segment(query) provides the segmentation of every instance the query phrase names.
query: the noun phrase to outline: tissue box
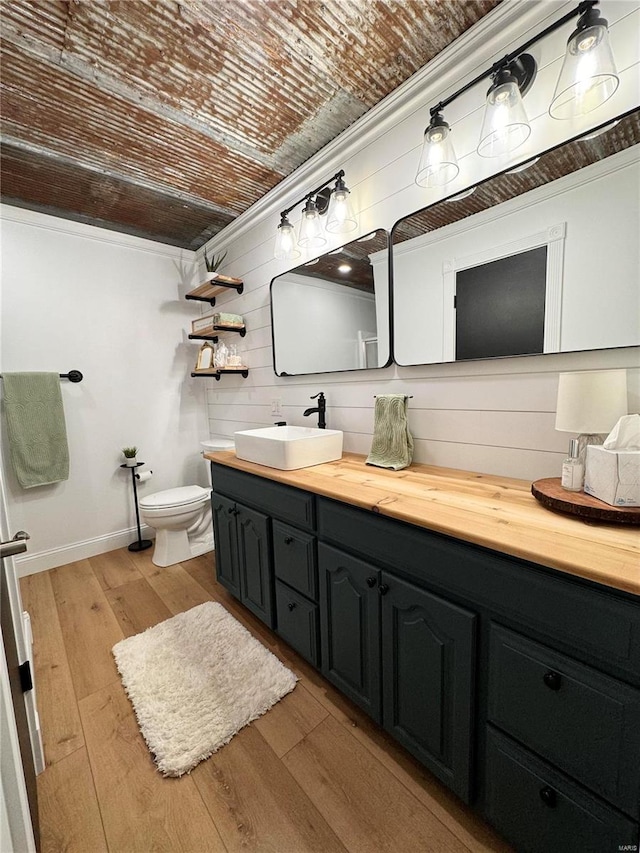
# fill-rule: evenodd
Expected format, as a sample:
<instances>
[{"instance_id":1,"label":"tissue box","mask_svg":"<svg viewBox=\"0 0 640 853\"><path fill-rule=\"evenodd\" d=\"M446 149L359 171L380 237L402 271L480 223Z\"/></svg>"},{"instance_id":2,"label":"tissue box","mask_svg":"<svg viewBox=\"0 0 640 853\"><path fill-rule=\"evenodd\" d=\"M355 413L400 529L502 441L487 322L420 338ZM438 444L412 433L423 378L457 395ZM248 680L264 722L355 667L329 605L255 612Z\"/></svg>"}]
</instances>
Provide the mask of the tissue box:
<instances>
[{"instance_id":1,"label":"tissue box","mask_svg":"<svg viewBox=\"0 0 640 853\"><path fill-rule=\"evenodd\" d=\"M640 506L640 451L620 450L608 450L601 446L588 445L587 449L584 491L589 494L611 505L618 506Z\"/></svg>"}]
</instances>

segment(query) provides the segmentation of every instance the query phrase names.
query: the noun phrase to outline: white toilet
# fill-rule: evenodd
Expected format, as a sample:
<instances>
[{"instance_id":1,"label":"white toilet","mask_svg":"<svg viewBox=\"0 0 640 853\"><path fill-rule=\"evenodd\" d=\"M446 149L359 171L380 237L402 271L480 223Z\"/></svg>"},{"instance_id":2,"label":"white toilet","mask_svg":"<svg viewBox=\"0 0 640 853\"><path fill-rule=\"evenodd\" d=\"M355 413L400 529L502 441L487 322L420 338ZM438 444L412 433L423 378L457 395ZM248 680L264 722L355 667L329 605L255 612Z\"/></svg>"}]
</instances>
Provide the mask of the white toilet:
<instances>
[{"instance_id":1,"label":"white toilet","mask_svg":"<svg viewBox=\"0 0 640 853\"><path fill-rule=\"evenodd\" d=\"M193 558L214 549L211 503L211 488L206 488L196 485L189 485L161 491L144 497L139 500L140 517L146 524L156 530L156 538L152 561L156 566L165 567ZM202 451L233 450L234 442L230 439L214 438L201 442Z\"/></svg>"}]
</instances>

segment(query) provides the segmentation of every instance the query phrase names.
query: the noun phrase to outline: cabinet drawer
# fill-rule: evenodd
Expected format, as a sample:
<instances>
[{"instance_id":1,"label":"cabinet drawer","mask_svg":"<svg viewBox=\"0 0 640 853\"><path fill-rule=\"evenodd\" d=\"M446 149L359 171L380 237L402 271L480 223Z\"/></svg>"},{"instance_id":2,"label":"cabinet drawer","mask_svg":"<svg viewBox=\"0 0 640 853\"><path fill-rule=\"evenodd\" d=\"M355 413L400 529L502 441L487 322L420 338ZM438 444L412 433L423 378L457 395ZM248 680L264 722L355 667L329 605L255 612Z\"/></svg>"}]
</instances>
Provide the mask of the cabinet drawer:
<instances>
[{"instance_id":1,"label":"cabinet drawer","mask_svg":"<svg viewBox=\"0 0 640 853\"><path fill-rule=\"evenodd\" d=\"M621 849L637 850L638 838L638 825L606 805L492 728L488 726L486 763L485 814L489 821L522 853L616 853Z\"/></svg>"},{"instance_id":2,"label":"cabinet drawer","mask_svg":"<svg viewBox=\"0 0 640 853\"><path fill-rule=\"evenodd\" d=\"M493 623L491 630L488 716L490 720L551 762L633 816L638 817L638 792L640 788L640 691Z\"/></svg>"},{"instance_id":3,"label":"cabinet drawer","mask_svg":"<svg viewBox=\"0 0 640 853\"><path fill-rule=\"evenodd\" d=\"M264 512L275 518L292 523L307 530L315 529L315 500L312 494L295 488L221 465L212 463L212 481L214 490Z\"/></svg>"},{"instance_id":4,"label":"cabinet drawer","mask_svg":"<svg viewBox=\"0 0 640 853\"><path fill-rule=\"evenodd\" d=\"M273 521L273 534L275 575L287 584L313 600L317 600L318 587L316 553L316 540L314 536L300 531L280 522Z\"/></svg>"},{"instance_id":5,"label":"cabinet drawer","mask_svg":"<svg viewBox=\"0 0 640 853\"><path fill-rule=\"evenodd\" d=\"M277 632L297 651L314 666L319 667L318 612L318 607L310 602L280 581L276 582Z\"/></svg>"}]
</instances>

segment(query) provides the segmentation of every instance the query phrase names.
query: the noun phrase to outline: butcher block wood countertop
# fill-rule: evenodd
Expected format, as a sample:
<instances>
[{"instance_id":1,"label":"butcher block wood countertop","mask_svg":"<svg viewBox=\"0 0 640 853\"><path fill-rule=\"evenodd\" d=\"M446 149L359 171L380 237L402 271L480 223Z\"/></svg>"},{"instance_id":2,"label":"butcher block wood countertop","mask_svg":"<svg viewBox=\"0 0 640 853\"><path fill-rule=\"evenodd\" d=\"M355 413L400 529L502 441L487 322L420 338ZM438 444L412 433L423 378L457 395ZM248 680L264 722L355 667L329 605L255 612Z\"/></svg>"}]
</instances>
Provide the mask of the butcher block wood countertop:
<instances>
[{"instance_id":1,"label":"butcher block wood countertop","mask_svg":"<svg viewBox=\"0 0 640 853\"><path fill-rule=\"evenodd\" d=\"M417 464L398 472L366 465L364 456L345 453L341 460L294 471L283 471L238 459L232 450L203 454L211 461L282 483L485 547L640 596L640 530L610 523L592 523L550 511L539 504L531 494L529 481Z\"/></svg>"}]
</instances>

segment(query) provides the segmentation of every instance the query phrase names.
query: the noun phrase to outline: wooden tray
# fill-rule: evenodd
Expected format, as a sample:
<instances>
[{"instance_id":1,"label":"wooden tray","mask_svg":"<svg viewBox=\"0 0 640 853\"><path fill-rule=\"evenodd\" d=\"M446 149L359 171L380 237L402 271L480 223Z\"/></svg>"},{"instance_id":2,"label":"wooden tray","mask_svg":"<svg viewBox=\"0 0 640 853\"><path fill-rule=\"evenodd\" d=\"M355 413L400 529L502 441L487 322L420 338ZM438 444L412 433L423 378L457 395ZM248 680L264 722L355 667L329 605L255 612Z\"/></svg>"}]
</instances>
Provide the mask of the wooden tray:
<instances>
[{"instance_id":1,"label":"wooden tray","mask_svg":"<svg viewBox=\"0 0 640 853\"><path fill-rule=\"evenodd\" d=\"M544 506L550 509L584 518L588 520L640 525L640 507L617 507L608 504L583 492L570 492L562 488L560 478L548 478L535 481L530 488L534 497Z\"/></svg>"}]
</instances>

